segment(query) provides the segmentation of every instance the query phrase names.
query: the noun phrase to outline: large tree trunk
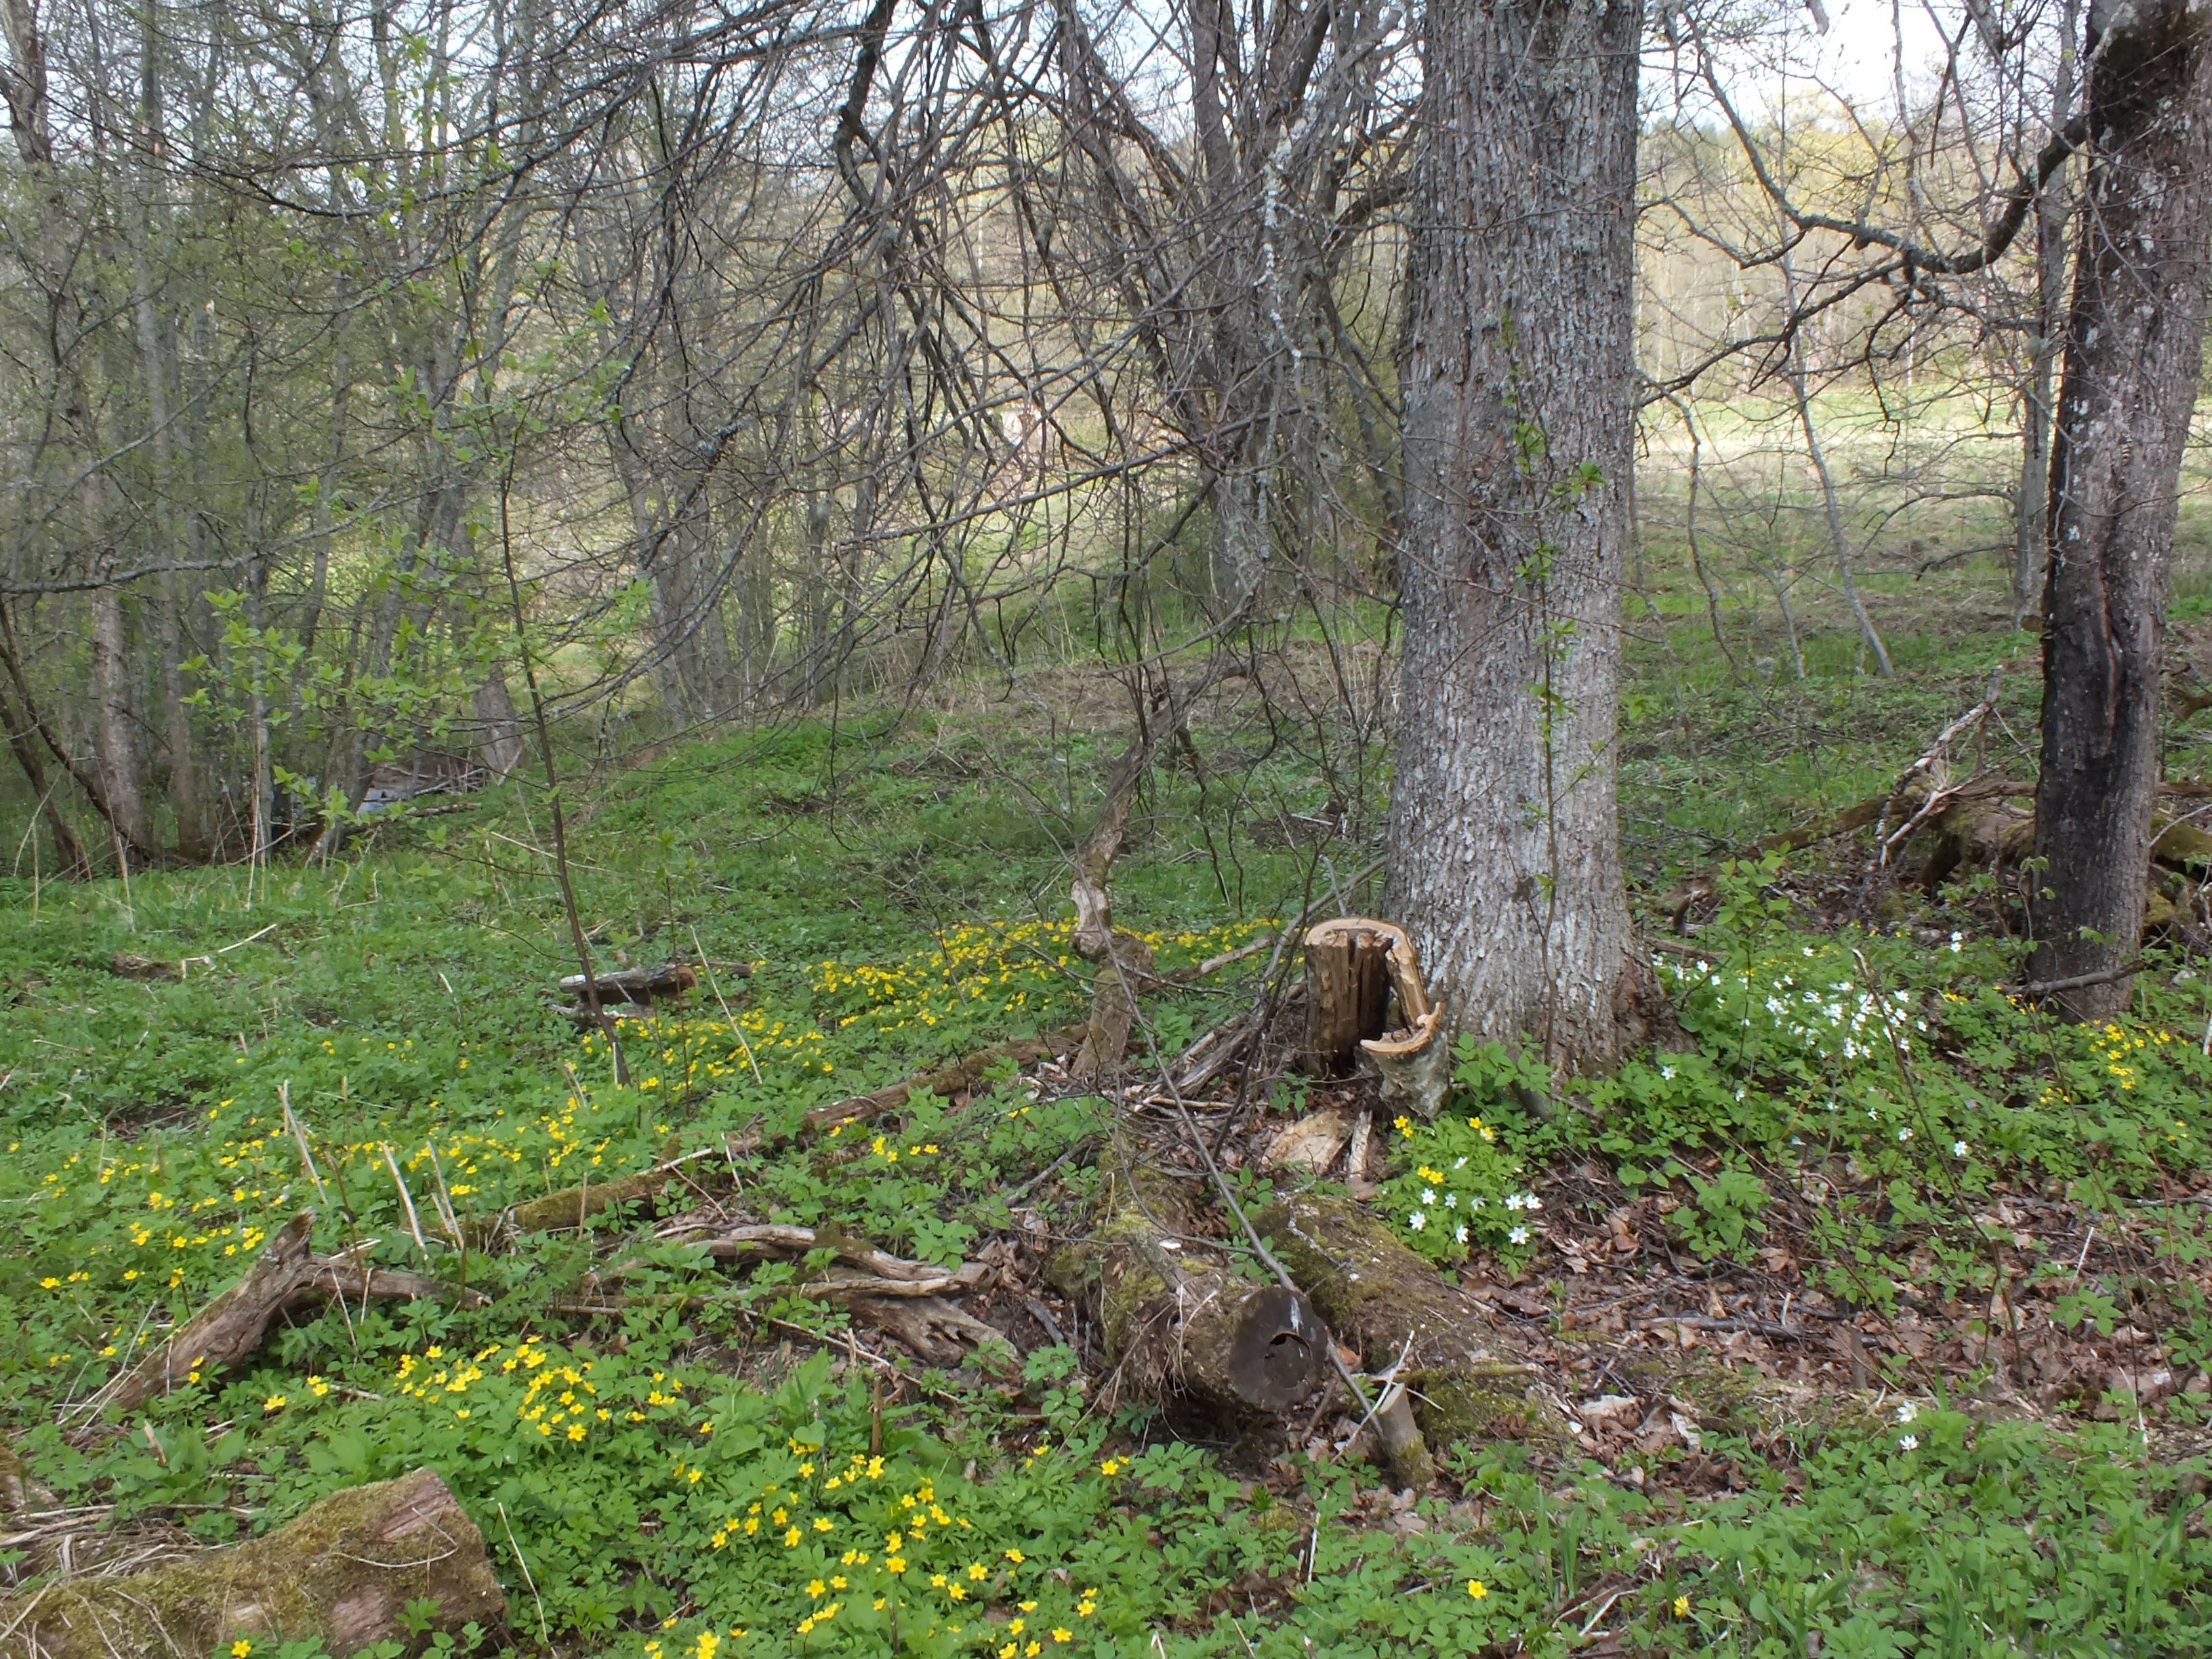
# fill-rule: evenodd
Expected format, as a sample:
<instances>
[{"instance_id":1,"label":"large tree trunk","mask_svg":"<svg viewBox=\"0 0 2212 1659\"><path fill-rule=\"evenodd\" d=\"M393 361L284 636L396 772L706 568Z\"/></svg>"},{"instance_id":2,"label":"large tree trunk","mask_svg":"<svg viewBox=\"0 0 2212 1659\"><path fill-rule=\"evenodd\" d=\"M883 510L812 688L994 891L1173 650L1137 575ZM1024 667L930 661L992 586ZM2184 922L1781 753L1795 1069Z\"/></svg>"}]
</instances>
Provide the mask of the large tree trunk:
<instances>
[{"instance_id":1,"label":"large tree trunk","mask_svg":"<svg viewBox=\"0 0 2212 1659\"><path fill-rule=\"evenodd\" d=\"M1632 283L1639 8L1635 1L1503 0L1487 8L1444 4L1430 9L1412 222L1413 337L1405 383L1406 514L1400 556L1406 637L1390 832L1393 912L1414 934L1440 1000L1462 1028L1486 1038L1535 1033L1555 1056L1602 1065L1620 1050L1625 990L1637 986L1617 832L1614 744L1620 650L1618 603L1632 453Z\"/></svg>"},{"instance_id":2,"label":"large tree trunk","mask_svg":"<svg viewBox=\"0 0 2212 1659\"><path fill-rule=\"evenodd\" d=\"M2045 594L2043 740L2035 852L2045 866L2031 887L2034 979L2046 981L2115 971L2137 949L2158 777L2162 629L2180 463L2197 390L2212 191L2212 6L2185 0L2143 0L2115 15L2093 6L2088 29L2088 153L2075 296L2069 329L2051 470L2051 554ZM2069 1005L2086 1018L2105 1017L2127 1006L2132 981L2120 975L2069 994Z\"/></svg>"}]
</instances>

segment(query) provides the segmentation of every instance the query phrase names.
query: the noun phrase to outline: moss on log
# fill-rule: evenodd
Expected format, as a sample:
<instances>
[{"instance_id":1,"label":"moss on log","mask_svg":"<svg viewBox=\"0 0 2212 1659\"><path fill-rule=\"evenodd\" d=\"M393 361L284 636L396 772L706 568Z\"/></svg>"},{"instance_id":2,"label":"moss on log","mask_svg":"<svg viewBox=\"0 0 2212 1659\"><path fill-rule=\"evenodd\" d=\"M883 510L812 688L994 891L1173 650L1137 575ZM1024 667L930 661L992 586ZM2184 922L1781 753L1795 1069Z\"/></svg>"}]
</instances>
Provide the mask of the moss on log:
<instances>
[{"instance_id":1,"label":"moss on log","mask_svg":"<svg viewBox=\"0 0 2212 1659\"><path fill-rule=\"evenodd\" d=\"M1108 1353L1126 1385L1170 1407L1194 1411L1231 1429L1249 1426L1307 1395L1322 1379L1328 1336L1310 1303L1276 1286L1260 1286L1235 1275L1225 1255L1196 1237L1182 1184L1142 1161L1126 1159L1111 1168L1100 1219L1087 1248L1097 1273L1102 1326Z\"/></svg>"},{"instance_id":2,"label":"moss on log","mask_svg":"<svg viewBox=\"0 0 2212 1659\"><path fill-rule=\"evenodd\" d=\"M1472 1437L1550 1437L1559 1427L1529 1385L1534 1371L1510 1333L1500 1328L1480 1298L1444 1283L1430 1264L1406 1247L1360 1204L1348 1199L1297 1193L1278 1201L1255 1217L1255 1224L1337 1340L1356 1351L1369 1370L1379 1373L1394 1367L1415 1403L1416 1418L1427 1440L1438 1446Z\"/></svg>"},{"instance_id":3,"label":"moss on log","mask_svg":"<svg viewBox=\"0 0 2212 1659\"><path fill-rule=\"evenodd\" d=\"M115 1656L208 1655L235 1643L319 1639L339 1659L379 1642L409 1638L402 1616L410 1601L436 1601L431 1628L457 1633L470 1622L494 1630L504 1624L505 1601L478 1533L437 1475L424 1468L395 1480L334 1492L289 1524L259 1539L139 1574L61 1580L0 1602L0 1659L115 1659Z\"/></svg>"},{"instance_id":4,"label":"moss on log","mask_svg":"<svg viewBox=\"0 0 2212 1659\"><path fill-rule=\"evenodd\" d=\"M594 1217L618 1205L654 1197L664 1188L681 1159L681 1141L672 1136L662 1148L660 1160L648 1170L597 1183L586 1182L514 1206L506 1213L506 1223L517 1233L580 1230Z\"/></svg>"}]
</instances>

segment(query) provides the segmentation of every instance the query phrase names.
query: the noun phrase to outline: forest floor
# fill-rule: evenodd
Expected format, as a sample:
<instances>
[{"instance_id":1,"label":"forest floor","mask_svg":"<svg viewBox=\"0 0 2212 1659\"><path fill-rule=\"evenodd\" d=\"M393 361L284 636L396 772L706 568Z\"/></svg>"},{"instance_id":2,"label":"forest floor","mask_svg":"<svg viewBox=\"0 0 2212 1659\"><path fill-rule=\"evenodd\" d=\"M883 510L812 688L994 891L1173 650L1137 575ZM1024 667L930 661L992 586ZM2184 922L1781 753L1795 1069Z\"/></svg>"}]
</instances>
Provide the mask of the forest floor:
<instances>
[{"instance_id":1,"label":"forest floor","mask_svg":"<svg viewBox=\"0 0 2212 1659\"><path fill-rule=\"evenodd\" d=\"M1692 619L1644 658L1626 710L1624 841L1683 1039L1605 1079L1575 1084L1498 1049L1466 1051L1438 1123L1385 1122L1370 1211L1480 1304L1531 1368L1526 1432L1433 1440L1440 1479L1419 1492L1342 1451L1359 1415L1338 1395L1239 1437L1161 1413L1115 1370L1083 1257L1108 1168L1135 1149L1189 1192L1194 1237L1261 1283L1234 1215L1329 1178L1267 1165L1273 1137L1328 1104L1374 1106L1367 1083L1317 1084L1261 1060L1216 1075L1182 1110L1155 1065L1267 997L1273 942L1299 914L1371 903L1372 817L1227 703L1194 729L1200 761L1157 775L1115 881L1117 915L1174 970L1260 943L1234 963L1147 995L1130 1071L1105 1088L1070 1079L1063 1053L1005 1057L961 1085L840 1123L822 1110L945 1060L1080 1020L1089 972L1070 947L1066 866L1120 738L1113 696L1069 692L1050 733L991 700L692 742L590 779L568 848L583 917L607 965L702 964L697 988L623 1033L623 1061L550 1007L568 953L542 798L521 784L380 826L333 867L146 872L125 884L0 881L0 1429L45 1496L0 1523L10 1575L136 1566L265 1529L331 1491L428 1465L483 1530L511 1619L465 1649L664 1658L823 1652L1306 1656L1721 1650L1758 1655L2176 1653L2212 1648L2212 993L2179 939L2156 941L2127 1020L2075 1025L2009 995L2024 971L1998 882L1968 874L1932 899L1881 871L1863 834L1713 878L1674 919L1663 896L1756 839L1882 791L2007 667L1978 763L2002 769L2033 749L2033 641L1988 632L1924 644L1901 679L1731 678L1696 652ZM94 1395L238 1278L301 1209L319 1249L436 1279L439 1295L296 1306L239 1365L198 1367L126 1413ZM948 1323L848 1310L816 1278L852 1240L944 1271ZM813 1249L701 1249L745 1229L811 1228ZM567 1190L586 1225L534 1231L522 1206ZM2184 727L2169 771L2195 775Z\"/></svg>"}]
</instances>

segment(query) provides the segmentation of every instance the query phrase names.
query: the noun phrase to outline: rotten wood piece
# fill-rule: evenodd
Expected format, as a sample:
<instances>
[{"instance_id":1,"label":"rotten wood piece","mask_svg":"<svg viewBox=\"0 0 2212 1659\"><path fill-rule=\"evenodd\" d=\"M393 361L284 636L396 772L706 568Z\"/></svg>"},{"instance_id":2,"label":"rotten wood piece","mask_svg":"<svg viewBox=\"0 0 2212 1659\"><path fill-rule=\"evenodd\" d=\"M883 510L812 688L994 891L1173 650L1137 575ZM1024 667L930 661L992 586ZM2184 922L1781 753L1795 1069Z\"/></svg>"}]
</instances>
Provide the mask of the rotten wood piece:
<instances>
[{"instance_id":1,"label":"rotten wood piece","mask_svg":"<svg viewBox=\"0 0 2212 1659\"><path fill-rule=\"evenodd\" d=\"M204 1655L305 1640L342 1656L389 1641L411 1645L433 1631L459 1637L470 1623L495 1634L506 1626L505 1600L478 1531L434 1472L421 1468L400 1478L332 1493L283 1527L256 1540L135 1574L65 1578L0 1601L0 1656L7 1659L113 1659L120 1656ZM435 1603L426 1628L410 1621L410 1604Z\"/></svg>"},{"instance_id":2,"label":"rotten wood piece","mask_svg":"<svg viewBox=\"0 0 2212 1659\"><path fill-rule=\"evenodd\" d=\"M304 1304L335 1297L351 1302L451 1297L456 1292L428 1276L370 1267L351 1250L319 1257L309 1251L313 1212L300 1212L279 1231L245 1275L173 1334L167 1341L81 1403L80 1411L128 1410L204 1371L228 1370L257 1352L272 1319ZM475 1303L485 1298L469 1293Z\"/></svg>"},{"instance_id":3,"label":"rotten wood piece","mask_svg":"<svg viewBox=\"0 0 2212 1659\"><path fill-rule=\"evenodd\" d=\"M574 1005L555 1005L555 1012L579 1023L597 1026L601 1013L615 1018L639 1018L647 1016L657 1003L679 1000L698 984L697 969L686 962L672 961L657 967L625 969L592 975L589 988L596 993L600 1013L593 1013L586 994L588 983L582 973L563 976L557 984L561 994L580 1000ZM749 965L739 971L750 974Z\"/></svg>"}]
</instances>

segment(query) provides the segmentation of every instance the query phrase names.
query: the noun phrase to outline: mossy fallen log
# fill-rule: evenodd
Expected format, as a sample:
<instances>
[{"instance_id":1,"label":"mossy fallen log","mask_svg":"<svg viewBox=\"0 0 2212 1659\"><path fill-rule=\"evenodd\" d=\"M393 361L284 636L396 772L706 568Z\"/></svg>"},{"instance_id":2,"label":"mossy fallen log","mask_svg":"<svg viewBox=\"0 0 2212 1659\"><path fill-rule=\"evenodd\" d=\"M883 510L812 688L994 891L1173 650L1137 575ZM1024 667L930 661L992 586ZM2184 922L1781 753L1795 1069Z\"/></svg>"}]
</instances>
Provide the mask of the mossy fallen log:
<instances>
[{"instance_id":1,"label":"mossy fallen log","mask_svg":"<svg viewBox=\"0 0 2212 1659\"><path fill-rule=\"evenodd\" d=\"M588 1182L513 1206L503 1217L506 1224L518 1234L580 1230L595 1217L617 1206L647 1199L659 1194L684 1159L680 1154L680 1142L672 1137L664 1146L659 1161L646 1170L596 1183Z\"/></svg>"},{"instance_id":2,"label":"mossy fallen log","mask_svg":"<svg viewBox=\"0 0 2212 1659\"><path fill-rule=\"evenodd\" d=\"M1307 1397L1322 1380L1328 1360L1328 1334L1307 1299L1276 1285L1260 1285L1235 1273L1227 1254L1197 1235L1182 1183L1140 1160L1126 1157L1110 1165L1098 1221L1076 1260L1060 1263L1056 1272L1072 1280L1095 1270L1104 1346L1121 1385L1178 1412L1198 1413L1217 1426L1245 1429Z\"/></svg>"},{"instance_id":3,"label":"mossy fallen log","mask_svg":"<svg viewBox=\"0 0 2212 1659\"><path fill-rule=\"evenodd\" d=\"M437 1604L428 1628L458 1635L469 1623L494 1632L505 1624L505 1597L489 1563L482 1536L435 1473L422 1468L400 1478L333 1493L266 1536L135 1575L68 1578L0 1601L0 1659L106 1659L229 1651L234 1644L319 1639L328 1652L342 1657L386 1640L413 1641L405 1617L410 1602Z\"/></svg>"},{"instance_id":4,"label":"mossy fallen log","mask_svg":"<svg viewBox=\"0 0 2212 1659\"><path fill-rule=\"evenodd\" d=\"M1406 1247L1363 1206L1349 1199L1297 1193L1256 1214L1255 1223L1335 1338L1358 1353L1370 1373L1392 1370L1411 1395L1422 1433L1437 1447L1462 1439L1550 1437L1560 1426L1530 1385L1535 1371L1511 1334L1499 1327L1482 1299L1443 1282L1431 1265Z\"/></svg>"}]
</instances>

